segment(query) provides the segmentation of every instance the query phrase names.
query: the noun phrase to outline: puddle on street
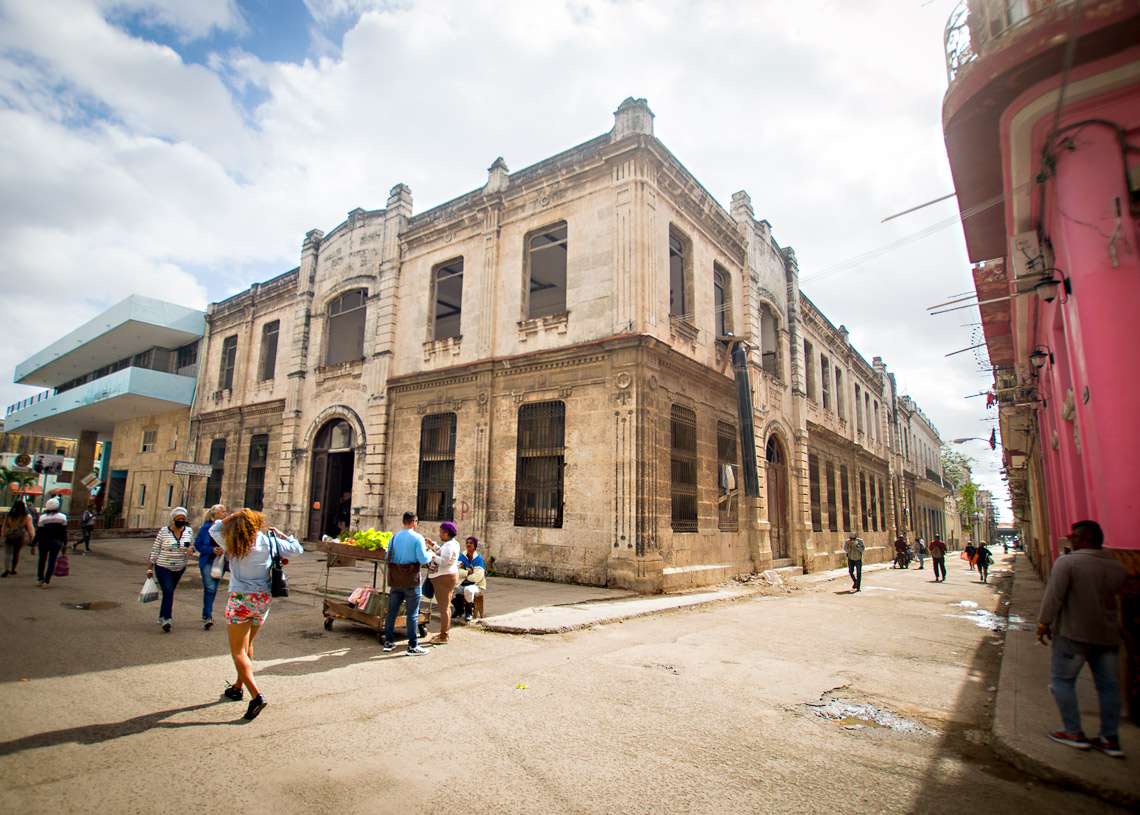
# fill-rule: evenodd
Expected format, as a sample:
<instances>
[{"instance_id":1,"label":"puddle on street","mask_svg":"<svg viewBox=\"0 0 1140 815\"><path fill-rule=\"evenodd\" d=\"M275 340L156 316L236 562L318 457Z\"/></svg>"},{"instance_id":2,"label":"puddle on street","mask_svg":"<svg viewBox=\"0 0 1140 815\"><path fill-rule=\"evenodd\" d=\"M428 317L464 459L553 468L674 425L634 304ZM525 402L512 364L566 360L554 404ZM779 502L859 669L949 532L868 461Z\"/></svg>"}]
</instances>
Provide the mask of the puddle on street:
<instances>
[{"instance_id":1,"label":"puddle on street","mask_svg":"<svg viewBox=\"0 0 1140 815\"><path fill-rule=\"evenodd\" d=\"M973 622L979 628L995 631L1018 630L1029 630L1030 626L1024 618L1018 615L1012 614L1007 617L984 609L977 608L977 604L970 601L961 601L953 605L965 609L972 609L966 613L954 614L946 614L947 617L963 619Z\"/></svg>"},{"instance_id":2,"label":"puddle on street","mask_svg":"<svg viewBox=\"0 0 1140 815\"><path fill-rule=\"evenodd\" d=\"M873 705L832 698L819 704L810 704L806 705L815 715L853 731L866 728L887 729L897 732L922 735L936 735L935 731L917 722L905 718L888 710Z\"/></svg>"},{"instance_id":3,"label":"puddle on street","mask_svg":"<svg viewBox=\"0 0 1140 815\"><path fill-rule=\"evenodd\" d=\"M79 603L65 602L61 603L61 606L67 609L89 611L87 610L100 611L107 610L119 607L121 604L117 602L107 601L88 601Z\"/></svg>"}]
</instances>

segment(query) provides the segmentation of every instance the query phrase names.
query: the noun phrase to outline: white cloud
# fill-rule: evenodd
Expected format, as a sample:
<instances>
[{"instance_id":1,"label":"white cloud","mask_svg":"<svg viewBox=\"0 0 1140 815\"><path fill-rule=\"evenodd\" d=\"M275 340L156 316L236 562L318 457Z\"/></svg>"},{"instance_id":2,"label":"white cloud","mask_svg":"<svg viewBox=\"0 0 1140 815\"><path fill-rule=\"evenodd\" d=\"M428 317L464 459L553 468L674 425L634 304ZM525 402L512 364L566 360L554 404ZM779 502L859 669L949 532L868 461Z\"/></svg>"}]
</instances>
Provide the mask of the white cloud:
<instances>
[{"instance_id":1,"label":"white cloud","mask_svg":"<svg viewBox=\"0 0 1140 815\"><path fill-rule=\"evenodd\" d=\"M489 161L501 154L515 170L609 129L612 111L625 96L646 96L656 114L657 134L721 202L744 187L780 242L797 248L807 292L836 323L845 323L864 356L882 355L946 437L988 435L978 401L961 398L988 384L970 353L947 359L942 354L970 344L967 311L934 320L921 308L971 286L960 227L952 227L847 271L812 282L812 274L952 215L952 201L883 226L882 216L952 190L939 119L945 80L940 34L952 0L923 4L709 3L578 0L562 3L435 1L429 3L305 0L321 32L347 27L342 40L323 45L301 64L259 60L256 41L210 58L207 66L186 64L173 49L132 37L107 20L107 12L139 12L190 37L246 25L232 3L70 0L66 14L0 0L0 88L6 149L0 156L0 178L6 191L0 237L24 248L12 267L22 280L59 280L60 318L78 319L160 278L189 303L218 298L249 281L250 269L282 271L295 264L306 228L330 228L355 206L379 207L396 181L412 185L418 211L482 184ZM33 322L0 360L5 370L62 331ZM94 263L101 277L97 292L71 289ZM243 111L239 97L253 92L260 103Z\"/></svg>"},{"instance_id":2,"label":"white cloud","mask_svg":"<svg viewBox=\"0 0 1140 815\"><path fill-rule=\"evenodd\" d=\"M142 22L150 27L165 27L179 33L185 41L207 36L214 30L229 31L245 29L245 23L235 0L99 0L99 9L112 17L124 13L137 15Z\"/></svg>"}]
</instances>

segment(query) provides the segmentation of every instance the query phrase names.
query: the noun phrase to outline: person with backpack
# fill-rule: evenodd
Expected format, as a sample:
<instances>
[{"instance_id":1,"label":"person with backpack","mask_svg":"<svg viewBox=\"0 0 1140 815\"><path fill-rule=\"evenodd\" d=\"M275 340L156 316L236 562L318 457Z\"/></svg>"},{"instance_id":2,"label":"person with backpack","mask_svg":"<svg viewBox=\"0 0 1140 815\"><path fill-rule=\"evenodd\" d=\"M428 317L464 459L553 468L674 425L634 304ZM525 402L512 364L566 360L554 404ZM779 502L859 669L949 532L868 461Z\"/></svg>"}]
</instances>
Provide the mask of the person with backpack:
<instances>
[{"instance_id":1,"label":"person with backpack","mask_svg":"<svg viewBox=\"0 0 1140 815\"><path fill-rule=\"evenodd\" d=\"M16 576L20 551L33 538L35 531L31 516L23 500L17 500L8 511L0 527L0 534L4 539L5 552L4 571L0 577Z\"/></svg>"},{"instance_id":2,"label":"person with backpack","mask_svg":"<svg viewBox=\"0 0 1140 815\"><path fill-rule=\"evenodd\" d=\"M66 548L67 534L67 516L60 511L60 501L58 497L53 497L44 504L44 512L40 515L32 545L38 546L37 584L41 588L47 589L55 572L57 560L61 551Z\"/></svg>"},{"instance_id":3,"label":"person with backpack","mask_svg":"<svg viewBox=\"0 0 1140 815\"><path fill-rule=\"evenodd\" d=\"M85 546L84 555L91 553L91 547L90 542L95 526L95 515L89 506L84 511L81 516L80 529L82 535L81 540L74 545L74 551L79 551L80 545Z\"/></svg>"},{"instance_id":4,"label":"person with backpack","mask_svg":"<svg viewBox=\"0 0 1140 815\"><path fill-rule=\"evenodd\" d=\"M303 546L295 538L267 525L263 514L244 507L213 523L209 528L210 537L225 551L231 574L225 616L229 648L237 673L237 680L223 691L223 695L233 701L241 701L247 688L251 696L244 718L253 721L268 704L254 678L252 662L253 641L268 618L273 590L271 574L275 558L303 555Z\"/></svg>"}]
</instances>

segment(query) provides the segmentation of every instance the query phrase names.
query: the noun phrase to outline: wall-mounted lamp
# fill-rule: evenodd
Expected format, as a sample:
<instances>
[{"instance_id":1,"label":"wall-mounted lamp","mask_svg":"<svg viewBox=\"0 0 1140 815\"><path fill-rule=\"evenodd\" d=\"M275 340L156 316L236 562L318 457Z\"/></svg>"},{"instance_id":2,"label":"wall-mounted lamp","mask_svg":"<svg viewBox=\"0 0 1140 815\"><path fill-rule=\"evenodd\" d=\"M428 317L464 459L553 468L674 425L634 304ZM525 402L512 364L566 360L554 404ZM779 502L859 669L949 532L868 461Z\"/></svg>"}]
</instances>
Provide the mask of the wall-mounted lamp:
<instances>
[{"instance_id":1,"label":"wall-mounted lamp","mask_svg":"<svg viewBox=\"0 0 1140 815\"><path fill-rule=\"evenodd\" d=\"M1053 356L1050 350L1044 346L1037 346L1029 356L1029 361L1035 369L1039 369L1043 368L1046 362L1053 363Z\"/></svg>"}]
</instances>

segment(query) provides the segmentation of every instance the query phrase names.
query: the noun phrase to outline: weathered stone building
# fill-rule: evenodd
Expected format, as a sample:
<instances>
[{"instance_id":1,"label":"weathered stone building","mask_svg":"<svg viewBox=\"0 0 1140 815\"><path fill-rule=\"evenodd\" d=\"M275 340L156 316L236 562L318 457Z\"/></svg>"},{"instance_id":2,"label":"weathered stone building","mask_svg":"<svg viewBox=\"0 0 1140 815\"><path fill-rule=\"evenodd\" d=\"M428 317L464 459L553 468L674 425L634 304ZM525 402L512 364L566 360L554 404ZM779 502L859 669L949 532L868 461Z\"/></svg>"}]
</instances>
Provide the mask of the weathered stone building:
<instances>
[{"instance_id":1,"label":"weathered stone building","mask_svg":"<svg viewBox=\"0 0 1140 815\"><path fill-rule=\"evenodd\" d=\"M193 502L261 506L281 525L311 539L349 525L395 527L403 510L415 507L429 532L447 518L481 538L499 573L658 590L715 582L740 572L794 564L811 570L836 566L846 529L864 530L874 560L899 528L892 457L893 379L863 359L800 291L795 253L776 244L767 222L755 219L747 193L736 193L726 212L653 134L653 116L644 100L628 99L617 109L613 130L514 174L497 158L483 187L415 215L410 189L398 183L382 210L355 209L331 233L308 232L298 268L209 307L190 437L196 461L213 464L213 476L196 487ZM759 496L743 495L743 431L729 351L735 338L746 342Z\"/></svg>"}]
</instances>

